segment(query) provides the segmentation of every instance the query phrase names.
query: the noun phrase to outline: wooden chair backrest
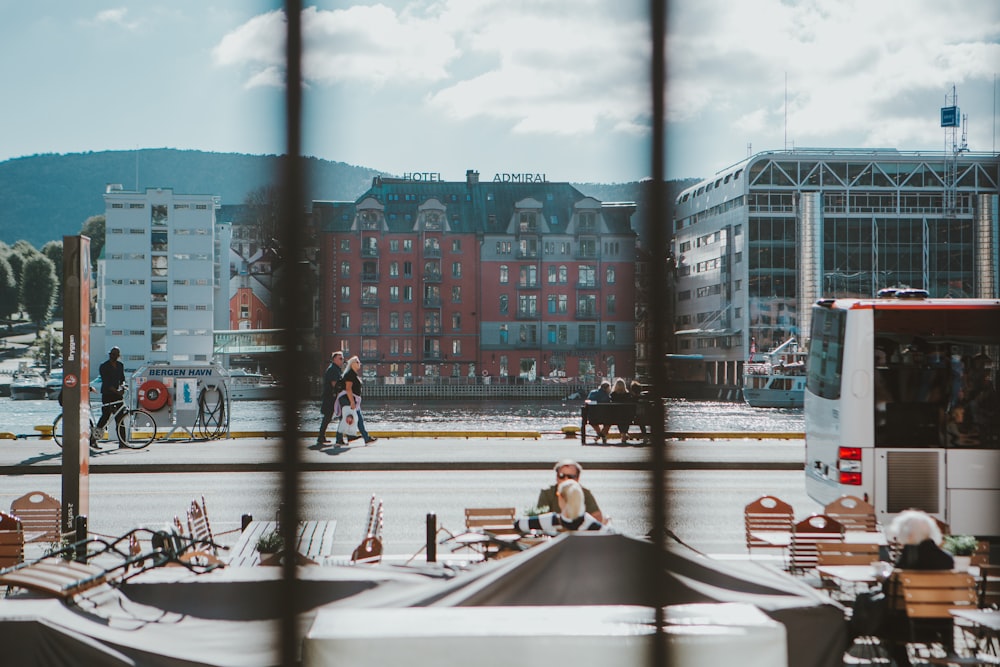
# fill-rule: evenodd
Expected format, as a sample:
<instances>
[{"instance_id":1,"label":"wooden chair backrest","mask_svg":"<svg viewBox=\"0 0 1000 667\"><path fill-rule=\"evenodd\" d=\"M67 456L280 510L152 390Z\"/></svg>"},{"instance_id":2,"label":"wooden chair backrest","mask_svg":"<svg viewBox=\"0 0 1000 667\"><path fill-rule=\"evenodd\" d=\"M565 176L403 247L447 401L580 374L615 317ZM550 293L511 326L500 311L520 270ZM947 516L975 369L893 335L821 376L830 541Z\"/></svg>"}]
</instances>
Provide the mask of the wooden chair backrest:
<instances>
[{"instance_id":1,"label":"wooden chair backrest","mask_svg":"<svg viewBox=\"0 0 1000 667\"><path fill-rule=\"evenodd\" d=\"M76 594L106 583L109 578L107 571L98 566L54 559L47 559L38 561L21 568L0 575L0 586L5 586L22 588L66 600Z\"/></svg>"},{"instance_id":2,"label":"wooden chair backrest","mask_svg":"<svg viewBox=\"0 0 1000 667\"><path fill-rule=\"evenodd\" d=\"M61 502L47 493L34 490L12 501L10 508L12 514L16 516L21 520L23 529L26 533L41 533L33 537L31 541L59 542L61 538Z\"/></svg>"},{"instance_id":3,"label":"wooden chair backrest","mask_svg":"<svg viewBox=\"0 0 1000 667\"><path fill-rule=\"evenodd\" d=\"M466 530L479 530L501 535L516 534L514 526L516 509L512 507L504 507L500 508L465 508Z\"/></svg>"},{"instance_id":4,"label":"wooden chair backrest","mask_svg":"<svg viewBox=\"0 0 1000 667\"><path fill-rule=\"evenodd\" d=\"M966 572L937 571L898 570L894 574L902 604L909 618L951 618L949 611L953 609L976 609L978 599L975 579Z\"/></svg>"},{"instance_id":5,"label":"wooden chair backrest","mask_svg":"<svg viewBox=\"0 0 1000 667\"><path fill-rule=\"evenodd\" d=\"M370 536L365 538L359 546L352 553L351 564L373 564L381 562L382 552L382 542L378 537Z\"/></svg>"},{"instance_id":6,"label":"wooden chair backrest","mask_svg":"<svg viewBox=\"0 0 1000 667\"><path fill-rule=\"evenodd\" d=\"M986 540L979 540L976 548L970 559L970 565L978 566L988 564L990 563L990 542Z\"/></svg>"},{"instance_id":7,"label":"wooden chair backrest","mask_svg":"<svg viewBox=\"0 0 1000 667\"><path fill-rule=\"evenodd\" d=\"M754 547L767 547L774 548L772 544L751 537L751 531L791 531L794 521L794 512L791 505L774 496L766 495L746 505L744 511L746 542L748 550Z\"/></svg>"},{"instance_id":8,"label":"wooden chair backrest","mask_svg":"<svg viewBox=\"0 0 1000 667\"><path fill-rule=\"evenodd\" d=\"M815 568L818 560L817 549L817 542L839 542L843 540L843 526L835 520L823 514L814 514L793 525L789 567L792 572L799 572Z\"/></svg>"},{"instance_id":9,"label":"wooden chair backrest","mask_svg":"<svg viewBox=\"0 0 1000 667\"><path fill-rule=\"evenodd\" d=\"M12 567L24 561L24 537L21 520L14 516L0 512L0 569Z\"/></svg>"},{"instance_id":10,"label":"wooden chair backrest","mask_svg":"<svg viewBox=\"0 0 1000 667\"><path fill-rule=\"evenodd\" d=\"M828 504L824 507L824 514L837 520L848 530L876 531L878 527L874 508L871 504L856 496L844 495Z\"/></svg>"},{"instance_id":11,"label":"wooden chair backrest","mask_svg":"<svg viewBox=\"0 0 1000 667\"><path fill-rule=\"evenodd\" d=\"M879 560L879 545L875 543L864 543L860 544L840 542L821 542L816 543L817 565L867 565Z\"/></svg>"},{"instance_id":12,"label":"wooden chair backrest","mask_svg":"<svg viewBox=\"0 0 1000 667\"><path fill-rule=\"evenodd\" d=\"M206 541L210 544L198 544L194 549L209 552L213 555L218 556L217 549L214 545L214 538L209 521L204 496L202 496L200 505L197 500L193 500L190 507L187 512L187 518L188 528L190 535L193 539Z\"/></svg>"}]
</instances>

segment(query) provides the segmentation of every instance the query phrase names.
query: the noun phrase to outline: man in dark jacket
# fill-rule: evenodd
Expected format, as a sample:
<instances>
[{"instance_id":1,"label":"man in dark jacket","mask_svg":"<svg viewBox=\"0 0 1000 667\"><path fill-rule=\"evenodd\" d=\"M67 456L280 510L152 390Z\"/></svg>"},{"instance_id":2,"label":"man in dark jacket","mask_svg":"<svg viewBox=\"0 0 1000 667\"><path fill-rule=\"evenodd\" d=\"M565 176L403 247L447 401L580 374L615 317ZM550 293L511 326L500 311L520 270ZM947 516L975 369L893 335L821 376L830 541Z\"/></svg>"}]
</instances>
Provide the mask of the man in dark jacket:
<instances>
[{"instance_id":1,"label":"man in dark jacket","mask_svg":"<svg viewBox=\"0 0 1000 667\"><path fill-rule=\"evenodd\" d=\"M101 383L102 414L91 437L91 447L98 448L97 442L111 417L118 409L122 402L123 390L126 380L124 366L119 360L121 352L119 347L115 346L109 350L109 358L99 366L99 372ZM120 421L120 416L115 422Z\"/></svg>"},{"instance_id":2,"label":"man in dark jacket","mask_svg":"<svg viewBox=\"0 0 1000 667\"><path fill-rule=\"evenodd\" d=\"M321 411L322 419L316 442L317 445L329 444L330 440L326 438L326 431L332 419L335 405L335 399L339 391L337 386L342 376L342 368L344 361L344 353L338 350L332 353L330 363L324 374L323 382Z\"/></svg>"}]
</instances>

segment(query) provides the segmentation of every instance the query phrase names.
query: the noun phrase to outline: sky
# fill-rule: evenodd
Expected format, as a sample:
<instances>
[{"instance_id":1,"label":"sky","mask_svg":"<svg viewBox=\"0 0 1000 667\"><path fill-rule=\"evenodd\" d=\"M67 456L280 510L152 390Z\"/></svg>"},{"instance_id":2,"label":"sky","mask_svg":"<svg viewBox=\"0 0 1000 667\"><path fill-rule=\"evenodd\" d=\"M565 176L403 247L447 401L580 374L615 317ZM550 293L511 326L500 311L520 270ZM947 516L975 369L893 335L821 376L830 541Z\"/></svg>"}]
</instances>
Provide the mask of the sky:
<instances>
[{"instance_id":1,"label":"sky","mask_svg":"<svg viewBox=\"0 0 1000 667\"><path fill-rule=\"evenodd\" d=\"M306 5L303 15L305 89L302 153L390 173L433 172L443 180L464 180L467 169L479 170L481 180L512 173L542 174L547 181L616 183L640 180L651 175L650 33L646 0L332 0ZM997 151L997 75L1000 70L1000 2L993 0L679 0L669 3L667 107L667 179L707 178L754 153L798 147L952 150L951 136L940 127L940 107L951 105L953 88L966 123L970 151ZM47 2L0 1L0 161L37 154L163 148L273 155L284 153L284 13L274 0L55 0Z\"/></svg>"}]
</instances>

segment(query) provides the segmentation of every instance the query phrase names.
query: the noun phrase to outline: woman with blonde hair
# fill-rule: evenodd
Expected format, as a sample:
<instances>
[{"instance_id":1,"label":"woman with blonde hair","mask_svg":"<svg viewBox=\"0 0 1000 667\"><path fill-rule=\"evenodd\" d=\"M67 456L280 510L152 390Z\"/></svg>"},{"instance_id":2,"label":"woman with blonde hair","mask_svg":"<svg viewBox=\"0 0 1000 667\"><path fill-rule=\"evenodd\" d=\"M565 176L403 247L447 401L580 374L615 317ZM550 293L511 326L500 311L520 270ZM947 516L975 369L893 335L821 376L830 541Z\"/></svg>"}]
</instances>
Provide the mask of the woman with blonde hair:
<instances>
[{"instance_id":1,"label":"woman with blonde hair","mask_svg":"<svg viewBox=\"0 0 1000 667\"><path fill-rule=\"evenodd\" d=\"M602 523L585 511L584 491L578 481L570 479L560 483L557 488L557 498L559 505L559 512L549 512L535 516L519 517L515 522L515 527L519 532L526 533L532 530L537 530L553 535L563 531L595 531L608 533L613 532L610 528Z\"/></svg>"},{"instance_id":2,"label":"woman with blonde hair","mask_svg":"<svg viewBox=\"0 0 1000 667\"><path fill-rule=\"evenodd\" d=\"M366 444L378 440L367 432L361 410L362 395L361 366L360 358L354 355L346 363L344 373L341 379L344 389L337 397L338 413L345 408L349 407L356 413L357 419L358 434L363 437ZM342 432L338 429L336 444L343 445L348 443L344 441Z\"/></svg>"}]
</instances>

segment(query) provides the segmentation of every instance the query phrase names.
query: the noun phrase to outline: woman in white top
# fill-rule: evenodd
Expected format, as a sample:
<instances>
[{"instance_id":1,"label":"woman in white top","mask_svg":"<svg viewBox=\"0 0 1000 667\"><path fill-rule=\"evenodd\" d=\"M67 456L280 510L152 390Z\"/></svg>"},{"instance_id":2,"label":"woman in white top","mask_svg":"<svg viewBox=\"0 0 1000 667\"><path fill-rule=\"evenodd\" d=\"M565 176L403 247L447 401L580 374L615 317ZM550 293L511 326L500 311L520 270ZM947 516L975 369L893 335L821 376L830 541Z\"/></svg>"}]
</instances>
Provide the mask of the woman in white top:
<instances>
[{"instance_id":1,"label":"woman in white top","mask_svg":"<svg viewBox=\"0 0 1000 667\"><path fill-rule=\"evenodd\" d=\"M594 531L606 533L614 532L609 528L585 511L584 495L583 490L578 481L570 479L560 483L557 489L557 496L560 512L550 512L535 516L519 517L515 522L515 527L519 532L526 533L532 530L538 530L550 535L554 535L562 531Z\"/></svg>"}]
</instances>

